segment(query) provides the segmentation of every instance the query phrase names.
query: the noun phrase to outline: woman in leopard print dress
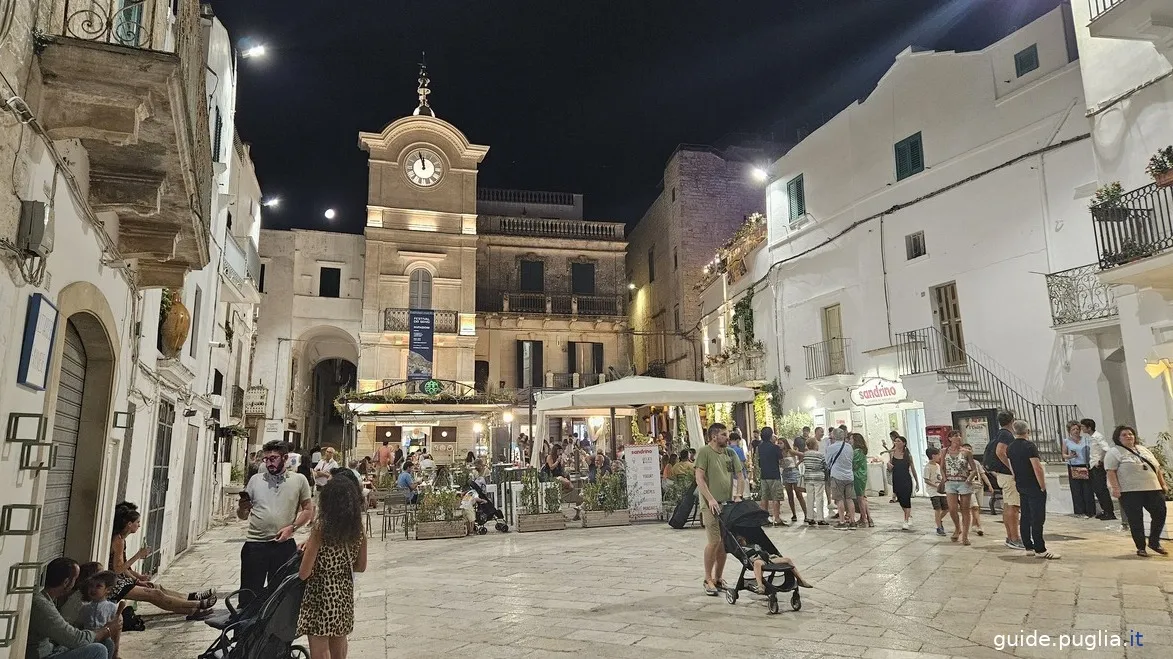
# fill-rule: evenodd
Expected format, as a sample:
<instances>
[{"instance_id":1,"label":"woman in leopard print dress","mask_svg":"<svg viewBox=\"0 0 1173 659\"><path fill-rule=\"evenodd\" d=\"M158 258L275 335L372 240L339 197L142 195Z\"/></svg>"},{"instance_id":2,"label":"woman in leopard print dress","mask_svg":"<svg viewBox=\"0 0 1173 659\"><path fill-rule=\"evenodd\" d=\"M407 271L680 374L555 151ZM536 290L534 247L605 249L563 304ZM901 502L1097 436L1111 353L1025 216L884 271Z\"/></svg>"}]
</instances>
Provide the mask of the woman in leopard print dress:
<instances>
[{"instance_id":1,"label":"woman in leopard print dress","mask_svg":"<svg viewBox=\"0 0 1173 659\"><path fill-rule=\"evenodd\" d=\"M367 560L367 545L361 522L363 508L362 495L353 478L334 476L323 488L319 496L319 515L305 547L299 574L307 582L299 614L297 629L299 635L308 635L311 659L345 659L347 655L347 636L354 628L354 572L364 572Z\"/></svg>"}]
</instances>

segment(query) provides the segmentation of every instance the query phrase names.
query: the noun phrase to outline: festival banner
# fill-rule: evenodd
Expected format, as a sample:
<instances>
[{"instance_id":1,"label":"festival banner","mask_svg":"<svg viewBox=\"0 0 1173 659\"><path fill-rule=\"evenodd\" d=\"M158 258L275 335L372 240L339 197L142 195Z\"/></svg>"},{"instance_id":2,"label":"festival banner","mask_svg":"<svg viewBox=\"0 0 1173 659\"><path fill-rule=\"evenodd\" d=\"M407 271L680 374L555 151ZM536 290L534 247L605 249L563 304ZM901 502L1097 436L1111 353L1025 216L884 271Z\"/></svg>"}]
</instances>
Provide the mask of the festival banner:
<instances>
[{"instance_id":1,"label":"festival banner","mask_svg":"<svg viewBox=\"0 0 1173 659\"><path fill-rule=\"evenodd\" d=\"M408 313L409 337L409 346L407 368L407 380L412 381L426 381L432 379L433 373L433 358L434 322L435 312L431 310L410 309Z\"/></svg>"}]
</instances>

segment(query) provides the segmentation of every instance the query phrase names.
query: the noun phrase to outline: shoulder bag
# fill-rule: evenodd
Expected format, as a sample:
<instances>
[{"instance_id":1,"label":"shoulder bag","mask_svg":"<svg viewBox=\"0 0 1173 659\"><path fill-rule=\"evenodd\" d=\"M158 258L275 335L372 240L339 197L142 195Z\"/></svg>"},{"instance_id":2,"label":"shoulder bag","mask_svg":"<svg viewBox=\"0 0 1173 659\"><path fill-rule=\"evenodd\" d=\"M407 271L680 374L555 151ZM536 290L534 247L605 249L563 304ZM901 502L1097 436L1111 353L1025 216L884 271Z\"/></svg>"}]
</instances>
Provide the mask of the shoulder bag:
<instances>
[{"instance_id":1,"label":"shoulder bag","mask_svg":"<svg viewBox=\"0 0 1173 659\"><path fill-rule=\"evenodd\" d=\"M829 463L825 464L824 471L824 477L828 483L831 479L831 467L838 459L847 445L847 441L841 442L841 448L832 459Z\"/></svg>"}]
</instances>

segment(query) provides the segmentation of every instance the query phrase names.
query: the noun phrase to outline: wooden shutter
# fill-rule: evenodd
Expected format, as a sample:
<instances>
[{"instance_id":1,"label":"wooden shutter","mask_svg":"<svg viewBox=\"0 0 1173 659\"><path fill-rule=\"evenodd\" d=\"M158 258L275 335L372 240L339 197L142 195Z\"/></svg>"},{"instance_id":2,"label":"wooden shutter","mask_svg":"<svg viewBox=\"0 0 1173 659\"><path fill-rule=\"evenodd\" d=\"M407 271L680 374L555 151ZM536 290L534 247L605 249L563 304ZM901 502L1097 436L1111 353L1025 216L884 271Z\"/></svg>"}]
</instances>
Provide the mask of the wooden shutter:
<instances>
[{"instance_id":1,"label":"wooden shutter","mask_svg":"<svg viewBox=\"0 0 1173 659\"><path fill-rule=\"evenodd\" d=\"M593 346L594 373L603 373L603 365L604 361L603 352L604 347L602 343L594 343Z\"/></svg>"},{"instance_id":2,"label":"wooden shutter","mask_svg":"<svg viewBox=\"0 0 1173 659\"><path fill-rule=\"evenodd\" d=\"M789 210L789 217L791 221L795 220L805 214L804 178L801 174L788 182L787 187Z\"/></svg>"},{"instance_id":3,"label":"wooden shutter","mask_svg":"<svg viewBox=\"0 0 1173 659\"><path fill-rule=\"evenodd\" d=\"M525 364L524 359L525 341L516 340L516 386L519 390L525 386Z\"/></svg>"},{"instance_id":4,"label":"wooden shutter","mask_svg":"<svg viewBox=\"0 0 1173 659\"><path fill-rule=\"evenodd\" d=\"M577 361L577 344L574 342L568 342L567 346L568 358L568 373L576 373L578 368Z\"/></svg>"},{"instance_id":5,"label":"wooden shutter","mask_svg":"<svg viewBox=\"0 0 1173 659\"><path fill-rule=\"evenodd\" d=\"M532 341L531 344L531 362L533 370L532 382L537 386L544 386L545 370L543 366L543 341Z\"/></svg>"},{"instance_id":6,"label":"wooden shutter","mask_svg":"<svg viewBox=\"0 0 1173 659\"><path fill-rule=\"evenodd\" d=\"M909 139L909 162L911 169L909 175L923 171L924 167L922 146L920 132Z\"/></svg>"}]
</instances>

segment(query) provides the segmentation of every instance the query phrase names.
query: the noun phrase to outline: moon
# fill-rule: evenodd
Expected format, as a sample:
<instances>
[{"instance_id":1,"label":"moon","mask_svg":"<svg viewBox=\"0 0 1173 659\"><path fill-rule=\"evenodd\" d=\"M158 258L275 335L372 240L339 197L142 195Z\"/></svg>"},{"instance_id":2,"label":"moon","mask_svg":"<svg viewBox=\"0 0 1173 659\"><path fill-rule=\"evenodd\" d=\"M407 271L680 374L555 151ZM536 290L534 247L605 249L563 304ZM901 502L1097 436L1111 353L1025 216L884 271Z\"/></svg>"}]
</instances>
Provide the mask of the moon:
<instances>
[{"instance_id":1,"label":"moon","mask_svg":"<svg viewBox=\"0 0 1173 659\"><path fill-rule=\"evenodd\" d=\"M332 208L328 208L324 213L324 217L329 220L334 219L336 215L336 211Z\"/></svg>"}]
</instances>

